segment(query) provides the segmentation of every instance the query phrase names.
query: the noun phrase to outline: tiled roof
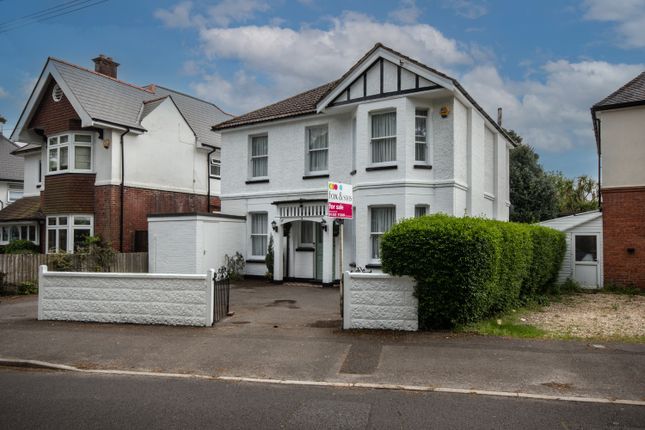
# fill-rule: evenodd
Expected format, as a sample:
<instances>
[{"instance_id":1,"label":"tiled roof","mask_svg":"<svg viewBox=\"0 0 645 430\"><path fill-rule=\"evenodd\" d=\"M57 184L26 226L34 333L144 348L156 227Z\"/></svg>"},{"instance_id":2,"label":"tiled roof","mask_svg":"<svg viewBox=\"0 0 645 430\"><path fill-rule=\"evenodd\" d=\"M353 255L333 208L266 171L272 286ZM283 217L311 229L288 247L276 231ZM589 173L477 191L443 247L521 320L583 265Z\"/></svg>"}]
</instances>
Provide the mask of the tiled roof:
<instances>
[{"instance_id":1,"label":"tiled roof","mask_svg":"<svg viewBox=\"0 0 645 430\"><path fill-rule=\"evenodd\" d=\"M40 209L40 198L38 195L33 197L24 197L12 203L2 210L0 212L0 222L13 221L21 221L42 219L43 215Z\"/></svg>"},{"instance_id":2,"label":"tiled roof","mask_svg":"<svg viewBox=\"0 0 645 430\"><path fill-rule=\"evenodd\" d=\"M13 155L13 151L14 151L20 148L4 136L0 134L0 180L9 181L23 181L23 173L24 159L20 157Z\"/></svg>"},{"instance_id":3,"label":"tiled roof","mask_svg":"<svg viewBox=\"0 0 645 430\"><path fill-rule=\"evenodd\" d=\"M243 125L308 114L316 112L316 107L319 101L325 96L334 88L338 81L334 81L312 89L259 109L231 119L214 126L213 129L223 129Z\"/></svg>"},{"instance_id":4,"label":"tiled roof","mask_svg":"<svg viewBox=\"0 0 645 430\"><path fill-rule=\"evenodd\" d=\"M645 71L627 83L604 99L594 105L594 109L601 109L616 105L632 104L633 103L645 102Z\"/></svg>"},{"instance_id":5,"label":"tiled roof","mask_svg":"<svg viewBox=\"0 0 645 430\"><path fill-rule=\"evenodd\" d=\"M83 110L94 120L100 121L137 129L143 129L140 121L161 103L147 103L171 96L176 105L197 136L199 142L212 145L218 144L218 136L211 131L211 126L233 117L224 112L212 103L163 87L152 85L145 87L140 87L55 58L50 57L49 61L58 72L80 104Z\"/></svg>"},{"instance_id":6,"label":"tiled roof","mask_svg":"<svg viewBox=\"0 0 645 430\"><path fill-rule=\"evenodd\" d=\"M42 147L40 144L30 143L16 149L11 153L15 155L22 154L34 151L40 151Z\"/></svg>"},{"instance_id":7,"label":"tiled roof","mask_svg":"<svg viewBox=\"0 0 645 430\"><path fill-rule=\"evenodd\" d=\"M415 60L399 52L380 43L377 43L339 79L321 86L249 113L234 118L214 126L212 130L218 130L267 121L315 113L317 105L321 100L331 92L349 76L367 59L379 48L383 49L405 60L429 71L450 81L496 129L508 139L511 144L516 145L501 126L499 126L462 86L457 80L437 70Z\"/></svg>"}]
</instances>

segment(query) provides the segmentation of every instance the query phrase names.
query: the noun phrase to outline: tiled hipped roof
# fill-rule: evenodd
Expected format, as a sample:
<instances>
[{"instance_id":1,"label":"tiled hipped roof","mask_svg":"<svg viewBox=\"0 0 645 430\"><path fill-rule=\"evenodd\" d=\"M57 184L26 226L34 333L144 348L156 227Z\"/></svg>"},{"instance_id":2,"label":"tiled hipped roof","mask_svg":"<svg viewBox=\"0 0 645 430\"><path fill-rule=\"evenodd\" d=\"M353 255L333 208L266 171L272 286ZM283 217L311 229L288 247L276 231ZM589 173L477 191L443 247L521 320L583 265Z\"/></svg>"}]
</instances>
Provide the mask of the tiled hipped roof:
<instances>
[{"instance_id":1,"label":"tiled hipped roof","mask_svg":"<svg viewBox=\"0 0 645 430\"><path fill-rule=\"evenodd\" d=\"M593 109L597 110L601 110L616 106L617 107L623 105L636 104L645 102L645 70L635 78L627 83L604 99L593 106Z\"/></svg>"},{"instance_id":2,"label":"tiled hipped roof","mask_svg":"<svg viewBox=\"0 0 645 430\"><path fill-rule=\"evenodd\" d=\"M7 207L0 211L0 222L11 221L22 221L42 219L44 217L40 209L40 196L36 196L32 197L24 197L7 206Z\"/></svg>"}]
</instances>

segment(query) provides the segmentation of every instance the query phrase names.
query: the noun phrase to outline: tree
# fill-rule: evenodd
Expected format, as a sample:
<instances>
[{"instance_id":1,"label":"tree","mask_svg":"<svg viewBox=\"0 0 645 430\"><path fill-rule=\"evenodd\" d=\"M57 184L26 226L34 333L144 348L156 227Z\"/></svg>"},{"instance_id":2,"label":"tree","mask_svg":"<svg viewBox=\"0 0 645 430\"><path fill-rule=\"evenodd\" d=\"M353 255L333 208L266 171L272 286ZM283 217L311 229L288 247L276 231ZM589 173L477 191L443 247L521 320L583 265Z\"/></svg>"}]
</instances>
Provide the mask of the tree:
<instances>
[{"instance_id":1,"label":"tree","mask_svg":"<svg viewBox=\"0 0 645 430\"><path fill-rule=\"evenodd\" d=\"M510 137L518 143L517 147L510 151L510 197L512 205L510 216L511 221L531 223L553 218L558 214L558 201L556 188L553 180L545 173L543 168L538 161L539 157L531 146L521 143L523 138L512 130L506 130Z\"/></svg>"},{"instance_id":2,"label":"tree","mask_svg":"<svg viewBox=\"0 0 645 430\"><path fill-rule=\"evenodd\" d=\"M573 179L565 177L561 172L555 172L550 175L551 179L554 183L558 194L558 211L560 216L568 215L598 209L598 186L595 180L586 175L581 176Z\"/></svg>"}]
</instances>

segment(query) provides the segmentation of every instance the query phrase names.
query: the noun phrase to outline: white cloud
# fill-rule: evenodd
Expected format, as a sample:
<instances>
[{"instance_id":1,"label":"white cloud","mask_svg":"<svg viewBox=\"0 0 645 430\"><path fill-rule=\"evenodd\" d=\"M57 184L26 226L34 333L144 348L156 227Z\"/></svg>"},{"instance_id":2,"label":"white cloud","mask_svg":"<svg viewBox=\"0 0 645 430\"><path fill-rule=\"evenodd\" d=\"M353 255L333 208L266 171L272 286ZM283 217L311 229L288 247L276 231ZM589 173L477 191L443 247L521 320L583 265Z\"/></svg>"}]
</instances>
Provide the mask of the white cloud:
<instances>
[{"instance_id":1,"label":"white cloud","mask_svg":"<svg viewBox=\"0 0 645 430\"><path fill-rule=\"evenodd\" d=\"M641 48L645 47L645 1L641 0L585 0L584 5L586 11L583 17L588 20L612 22L616 22L616 31L621 37L621 41L620 45L630 48Z\"/></svg>"},{"instance_id":2,"label":"white cloud","mask_svg":"<svg viewBox=\"0 0 645 430\"><path fill-rule=\"evenodd\" d=\"M398 8L388 14L394 20L404 24L412 24L416 23L418 19L421 14L421 10L416 4L416 0L401 0Z\"/></svg>"},{"instance_id":3,"label":"white cloud","mask_svg":"<svg viewBox=\"0 0 645 430\"><path fill-rule=\"evenodd\" d=\"M488 9L484 2L480 0L443 0L443 7L451 9L458 15L470 19L476 19L488 13Z\"/></svg>"},{"instance_id":4,"label":"white cloud","mask_svg":"<svg viewBox=\"0 0 645 430\"><path fill-rule=\"evenodd\" d=\"M4 98L8 96L9 95L7 91L4 88L0 87L0 98Z\"/></svg>"},{"instance_id":5,"label":"white cloud","mask_svg":"<svg viewBox=\"0 0 645 430\"><path fill-rule=\"evenodd\" d=\"M500 105L504 110L504 126L514 129L524 137L526 142L542 150L557 152L568 150L580 145L594 145L589 108L638 74L644 65L612 64L600 61L583 61L574 63L564 60L545 63L539 71L542 81L534 78L518 81L514 81L502 78L493 66L479 66L464 75L462 79L464 86L489 113L493 114Z\"/></svg>"},{"instance_id":6,"label":"white cloud","mask_svg":"<svg viewBox=\"0 0 645 430\"><path fill-rule=\"evenodd\" d=\"M197 97L212 101L226 111L235 114L239 114L253 110L275 100L275 93L274 89L258 83L255 77L241 70L235 73L235 76L230 80L222 77L216 73L202 75L202 81L190 84Z\"/></svg>"},{"instance_id":7,"label":"white cloud","mask_svg":"<svg viewBox=\"0 0 645 430\"><path fill-rule=\"evenodd\" d=\"M191 17L192 2L187 1L176 4L176 6L169 10L162 9L158 9L154 12L154 16L163 22L167 27L174 28L184 28L193 26L193 21Z\"/></svg>"},{"instance_id":8,"label":"white cloud","mask_svg":"<svg viewBox=\"0 0 645 430\"><path fill-rule=\"evenodd\" d=\"M209 8L209 17L217 26L227 26L233 22L245 21L254 17L257 12L264 12L268 10L269 6L267 2L260 0L223 0L216 5Z\"/></svg>"}]
</instances>

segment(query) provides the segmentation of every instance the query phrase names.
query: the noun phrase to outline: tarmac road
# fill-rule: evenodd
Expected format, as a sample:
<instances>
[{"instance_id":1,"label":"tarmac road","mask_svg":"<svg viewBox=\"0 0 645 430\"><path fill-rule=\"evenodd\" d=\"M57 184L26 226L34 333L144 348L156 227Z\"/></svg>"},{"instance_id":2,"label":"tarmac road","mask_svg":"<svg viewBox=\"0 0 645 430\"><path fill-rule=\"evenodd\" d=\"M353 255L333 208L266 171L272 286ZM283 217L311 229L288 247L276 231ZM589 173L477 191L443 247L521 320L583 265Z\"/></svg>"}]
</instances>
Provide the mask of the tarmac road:
<instances>
[{"instance_id":1,"label":"tarmac road","mask_svg":"<svg viewBox=\"0 0 645 430\"><path fill-rule=\"evenodd\" d=\"M153 377L103 375L0 368L0 429L38 428L93 429L131 428L162 429L168 428L291 429L441 428L584 429L645 428L645 407L507 398L445 393L416 393L388 390L348 389L246 383Z\"/></svg>"}]
</instances>

